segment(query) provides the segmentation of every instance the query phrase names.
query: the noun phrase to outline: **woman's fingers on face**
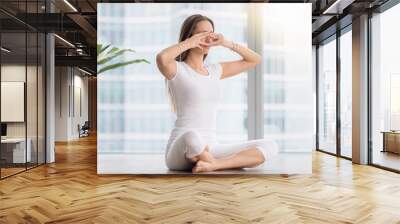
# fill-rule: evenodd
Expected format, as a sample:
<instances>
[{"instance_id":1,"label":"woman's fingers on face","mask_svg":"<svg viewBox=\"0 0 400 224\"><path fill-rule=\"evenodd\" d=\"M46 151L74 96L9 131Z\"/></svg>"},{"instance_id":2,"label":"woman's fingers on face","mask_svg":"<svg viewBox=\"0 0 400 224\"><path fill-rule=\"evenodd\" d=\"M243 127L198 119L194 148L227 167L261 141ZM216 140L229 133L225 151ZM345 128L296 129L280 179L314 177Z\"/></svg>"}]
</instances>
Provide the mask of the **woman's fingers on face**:
<instances>
[{"instance_id":1,"label":"woman's fingers on face","mask_svg":"<svg viewBox=\"0 0 400 224\"><path fill-rule=\"evenodd\" d=\"M218 44L221 42L221 39L218 37L214 37L213 39L212 37L212 44L215 44L213 45Z\"/></svg>"},{"instance_id":2,"label":"woman's fingers on face","mask_svg":"<svg viewBox=\"0 0 400 224\"><path fill-rule=\"evenodd\" d=\"M221 39L222 35L218 33L213 33L212 37L215 39Z\"/></svg>"},{"instance_id":3,"label":"woman's fingers on face","mask_svg":"<svg viewBox=\"0 0 400 224\"><path fill-rule=\"evenodd\" d=\"M215 36L215 34L213 32L209 31L202 33L201 37L204 38L214 38Z\"/></svg>"},{"instance_id":4,"label":"woman's fingers on face","mask_svg":"<svg viewBox=\"0 0 400 224\"><path fill-rule=\"evenodd\" d=\"M210 36L213 38L217 38L218 36L218 34L216 33L210 33Z\"/></svg>"},{"instance_id":5,"label":"woman's fingers on face","mask_svg":"<svg viewBox=\"0 0 400 224\"><path fill-rule=\"evenodd\" d=\"M219 34L208 31L209 32L204 32L196 34L199 38L198 41L198 46L201 50L202 49L205 47L215 46L219 44L220 40L220 36Z\"/></svg>"},{"instance_id":6,"label":"woman's fingers on face","mask_svg":"<svg viewBox=\"0 0 400 224\"><path fill-rule=\"evenodd\" d=\"M209 36L210 32L208 30L207 32L204 32L197 34L201 37L205 37Z\"/></svg>"},{"instance_id":7,"label":"woman's fingers on face","mask_svg":"<svg viewBox=\"0 0 400 224\"><path fill-rule=\"evenodd\" d=\"M205 32L204 32L196 34L196 36L198 36L201 42L203 42L211 39L212 41L215 37L214 33L213 33L209 31Z\"/></svg>"},{"instance_id":8,"label":"woman's fingers on face","mask_svg":"<svg viewBox=\"0 0 400 224\"><path fill-rule=\"evenodd\" d=\"M220 42L221 38L221 36L217 34L216 34L212 36L211 37L213 42Z\"/></svg>"},{"instance_id":9,"label":"woman's fingers on face","mask_svg":"<svg viewBox=\"0 0 400 224\"><path fill-rule=\"evenodd\" d=\"M200 39L200 41L204 41L203 42L207 40L209 37L210 36L202 36Z\"/></svg>"},{"instance_id":10,"label":"woman's fingers on face","mask_svg":"<svg viewBox=\"0 0 400 224\"><path fill-rule=\"evenodd\" d=\"M210 43L204 42L205 41L201 41L198 43L202 46L207 46L205 47L210 46Z\"/></svg>"},{"instance_id":11,"label":"woman's fingers on face","mask_svg":"<svg viewBox=\"0 0 400 224\"><path fill-rule=\"evenodd\" d=\"M209 45L211 46L215 46L219 44L218 42L214 41Z\"/></svg>"}]
</instances>

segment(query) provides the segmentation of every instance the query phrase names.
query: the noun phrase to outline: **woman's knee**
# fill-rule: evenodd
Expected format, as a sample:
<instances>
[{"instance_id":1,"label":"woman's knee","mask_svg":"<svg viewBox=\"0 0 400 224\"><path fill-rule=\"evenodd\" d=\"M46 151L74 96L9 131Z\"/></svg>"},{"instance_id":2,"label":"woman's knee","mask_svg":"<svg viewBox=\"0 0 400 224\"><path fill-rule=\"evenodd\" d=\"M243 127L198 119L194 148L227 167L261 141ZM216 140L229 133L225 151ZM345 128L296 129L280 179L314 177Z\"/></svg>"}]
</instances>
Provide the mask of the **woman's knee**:
<instances>
[{"instance_id":1,"label":"woman's knee","mask_svg":"<svg viewBox=\"0 0 400 224\"><path fill-rule=\"evenodd\" d=\"M182 136L184 144L187 150L187 156L190 158L195 156L201 154L204 149L204 147L203 147L205 144L202 138L196 131L191 130L186 132Z\"/></svg>"},{"instance_id":2,"label":"woman's knee","mask_svg":"<svg viewBox=\"0 0 400 224\"><path fill-rule=\"evenodd\" d=\"M191 130L186 132L185 132L182 137L185 144L186 145L191 147L195 146L201 141L200 136L196 131Z\"/></svg>"}]
</instances>

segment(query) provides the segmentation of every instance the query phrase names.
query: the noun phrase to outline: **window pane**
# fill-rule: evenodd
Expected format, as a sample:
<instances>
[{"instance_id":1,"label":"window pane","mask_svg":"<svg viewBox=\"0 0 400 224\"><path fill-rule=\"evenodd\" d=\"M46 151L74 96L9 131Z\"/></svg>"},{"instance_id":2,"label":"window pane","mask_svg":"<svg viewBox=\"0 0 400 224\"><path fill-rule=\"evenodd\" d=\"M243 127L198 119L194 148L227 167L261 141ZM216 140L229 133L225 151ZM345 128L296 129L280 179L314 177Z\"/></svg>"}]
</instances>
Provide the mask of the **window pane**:
<instances>
[{"instance_id":1,"label":"window pane","mask_svg":"<svg viewBox=\"0 0 400 224\"><path fill-rule=\"evenodd\" d=\"M313 99L311 59L312 54L311 45L311 37L307 31L311 32L311 28L309 23L311 12L307 10L308 5L300 4L296 4L289 7L285 4L263 4L262 14L263 16L262 36L263 44L262 54L263 62L262 62L264 93L264 137L275 139L283 151L289 151L298 152L303 151L310 152L314 144L313 141L314 124ZM282 20L282 12L291 16Z\"/></svg>"},{"instance_id":2,"label":"window pane","mask_svg":"<svg viewBox=\"0 0 400 224\"><path fill-rule=\"evenodd\" d=\"M372 119L372 155L373 163L394 169L400 170L400 99L400 65L399 61L400 43L399 45L400 34L397 29L400 18L400 5L397 5L382 13L374 15L372 19L372 68L371 92L372 98L372 109L371 113ZM386 132L384 136L382 132Z\"/></svg>"},{"instance_id":3,"label":"window pane","mask_svg":"<svg viewBox=\"0 0 400 224\"><path fill-rule=\"evenodd\" d=\"M340 70L341 68L340 77L340 107L341 113L340 117L341 123L341 155L352 158L352 35L351 30L340 37Z\"/></svg>"},{"instance_id":4,"label":"window pane","mask_svg":"<svg viewBox=\"0 0 400 224\"><path fill-rule=\"evenodd\" d=\"M37 86L38 80L38 68L37 64L38 60L38 51L37 46L38 40L38 36L36 32L27 32L27 45L28 51L26 77L26 85L27 97L26 101L27 125L28 156L30 157L27 162L27 167L30 168L36 166L38 162L37 160L38 156L38 143L37 139L38 123L37 117L38 117L37 111L38 101L37 95L38 90Z\"/></svg>"},{"instance_id":5,"label":"window pane","mask_svg":"<svg viewBox=\"0 0 400 224\"><path fill-rule=\"evenodd\" d=\"M234 77L225 79L221 82L222 88L222 98L217 117L217 136L220 143L225 143L235 141L247 140L248 136L247 121L248 121L247 110L247 71ZM221 10L221 4L203 4L202 13L207 15L208 13L215 24L215 32L222 33L225 37L247 47L248 40L247 31L247 20L248 4L223 4L223 10L228 14L223 14L215 13ZM220 47L212 49L206 61L211 62L217 62L235 60L239 60L241 57L237 54L225 48ZM188 13L185 17L189 15Z\"/></svg>"},{"instance_id":6,"label":"window pane","mask_svg":"<svg viewBox=\"0 0 400 224\"><path fill-rule=\"evenodd\" d=\"M30 163L32 158L32 151L30 146L32 143L31 139L26 136L27 123L24 115L26 111L25 101L26 99L24 94L27 89L26 83L27 71L27 66L26 57L28 52L26 41L27 36L24 30L20 32L9 32L1 34L1 47L7 50L0 50L1 56L1 98L1 114L2 136L5 140L10 142L10 144L0 144L1 156L0 160L1 174L1 178L26 170L26 163ZM5 100L7 97L13 100Z\"/></svg>"},{"instance_id":7,"label":"window pane","mask_svg":"<svg viewBox=\"0 0 400 224\"><path fill-rule=\"evenodd\" d=\"M333 153L336 153L336 40L334 37L333 40L323 45L320 45L318 49L318 62L319 66L318 79L318 87L319 95L318 99L319 113L319 134L318 132L319 140L319 149Z\"/></svg>"}]
</instances>

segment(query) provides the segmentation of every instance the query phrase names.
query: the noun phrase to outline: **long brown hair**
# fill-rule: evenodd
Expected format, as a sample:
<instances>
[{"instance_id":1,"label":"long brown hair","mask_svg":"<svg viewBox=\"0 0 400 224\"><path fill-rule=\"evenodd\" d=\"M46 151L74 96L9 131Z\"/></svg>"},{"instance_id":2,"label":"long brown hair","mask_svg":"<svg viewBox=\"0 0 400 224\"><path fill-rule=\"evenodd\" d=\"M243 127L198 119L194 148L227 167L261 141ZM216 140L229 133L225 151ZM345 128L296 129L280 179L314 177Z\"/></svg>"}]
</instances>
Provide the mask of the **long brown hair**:
<instances>
[{"instance_id":1,"label":"long brown hair","mask_svg":"<svg viewBox=\"0 0 400 224\"><path fill-rule=\"evenodd\" d=\"M181 27L180 31L179 42L181 42L191 37L198 23L202 21L209 21L211 24L214 31L214 25L213 21L209 18L205 16L199 14L195 14L186 18ZM176 113L177 109L176 108L176 104L173 96L171 90L168 85L167 79L165 79L165 83L169 100L171 104L172 111ZM185 61L189 53L189 49L185 51L176 57L176 61ZM204 61L207 56L207 54L206 53L203 58Z\"/></svg>"},{"instance_id":2,"label":"long brown hair","mask_svg":"<svg viewBox=\"0 0 400 224\"><path fill-rule=\"evenodd\" d=\"M199 14L195 14L186 18L181 27L180 31L179 42L181 42L193 36L193 33L198 23L202 21L206 21L210 22L214 31L214 25L213 21L209 18L203 15ZM189 53L189 50L186 50L186 51L177 56L176 59L178 61L185 61ZM205 54L203 60L207 57L207 54Z\"/></svg>"}]
</instances>

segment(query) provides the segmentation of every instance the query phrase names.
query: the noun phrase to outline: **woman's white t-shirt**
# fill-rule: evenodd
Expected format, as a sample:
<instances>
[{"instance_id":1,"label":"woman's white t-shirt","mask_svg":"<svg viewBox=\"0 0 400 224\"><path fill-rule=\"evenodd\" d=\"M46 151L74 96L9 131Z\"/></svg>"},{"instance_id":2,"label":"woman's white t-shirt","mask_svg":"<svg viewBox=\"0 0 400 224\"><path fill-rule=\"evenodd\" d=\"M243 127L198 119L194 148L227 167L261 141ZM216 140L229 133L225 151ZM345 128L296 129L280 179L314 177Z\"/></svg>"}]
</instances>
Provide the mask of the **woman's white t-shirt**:
<instances>
[{"instance_id":1,"label":"woman's white t-shirt","mask_svg":"<svg viewBox=\"0 0 400 224\"><path fill-rule=\"evenodd\" d=\"M168 141L167 148L168 151L170 145L175 139L186 131L191 130L197 131L206 142L210 144L216 144L216 114L218 106L220 102L221 96L220 78L222 74L222 69L221 64L217 63L208 65L205 67L208 71L208 75L201 74L197 72L184 62L176 61L176 73L174 77L167 81L167 88L169 88L171 93L171 97L176 107L176 120Z\"/></svg>"}]
</instances>

